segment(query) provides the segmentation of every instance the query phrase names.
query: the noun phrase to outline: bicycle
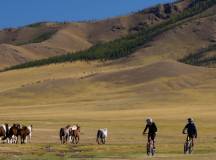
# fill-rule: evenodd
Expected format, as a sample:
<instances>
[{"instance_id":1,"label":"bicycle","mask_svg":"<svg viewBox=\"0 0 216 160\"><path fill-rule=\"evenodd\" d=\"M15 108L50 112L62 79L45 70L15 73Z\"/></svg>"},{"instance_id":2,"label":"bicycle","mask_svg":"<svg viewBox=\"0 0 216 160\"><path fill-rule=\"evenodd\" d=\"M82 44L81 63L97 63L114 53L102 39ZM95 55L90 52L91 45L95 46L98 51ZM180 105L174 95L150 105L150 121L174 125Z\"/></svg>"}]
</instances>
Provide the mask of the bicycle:
<instances>
[{"instance_id":1,"label":"bicycle","mask_svg":"<svg viewBox=\"0 0 216 160\"><path fill-rule=\"evenodd\" d=\"M192 137L187 136L186 140L184 144L184 154L192 154L193 149L193 145L192 142L193 144L192 139L193 141Z\"/></svg>"},{"instance_id":2,"label":"bicycle","mask_svg":"<svg viewBox=\"0 0 216 160\"><path fill-rule=\"evenodd\" d=\"M156 151L156 149L154 147L154 141L150 138L149 138L146 145L146 152L148 156L154 156Z\"/></svg>"}]
</instances>

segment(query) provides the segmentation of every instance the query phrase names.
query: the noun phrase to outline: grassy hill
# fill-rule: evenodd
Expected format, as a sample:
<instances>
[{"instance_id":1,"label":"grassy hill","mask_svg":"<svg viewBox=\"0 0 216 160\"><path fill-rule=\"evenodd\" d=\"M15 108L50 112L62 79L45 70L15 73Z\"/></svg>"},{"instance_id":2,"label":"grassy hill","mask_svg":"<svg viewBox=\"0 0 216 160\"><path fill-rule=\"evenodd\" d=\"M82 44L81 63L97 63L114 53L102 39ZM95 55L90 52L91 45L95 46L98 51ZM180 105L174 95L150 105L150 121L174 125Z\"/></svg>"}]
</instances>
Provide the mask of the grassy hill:
<instances>
[{"instance_id":1,"label":"grassy hill","mask_svg":"<svg viewBox=\"0 0 216 160\"><path fill-rule=\"evenodd\" d=\"M19 50L1 53L5 51L0 49L0 66L5 67L30 61L64 54L71 52L75 52L86 49L96 44L105 42L113 40L132 33L136 33L144 28L155 25L167 20L170 15L173 15L184 10L186 6L183 6L177 3L176 5L177 11L172 6L168 5L165 7L171 10L167 13L164 13L165 8L162 4L159 9L159 7L154 7L147 10L138 12L127 16L118 17L101 21L84 22L70 23L71 22L58 23L44 22L32 24L22 27L15 29L11 28L5 29L0 31L0 46L7 44L15 46L18 46L24 50L27 50L32 53L32 57L25 56L25 53ZM10 58L2 60L4 58L4 54L7 54ZM7 50L11 50L11 47L7 46Z\"/></svg>"},{"instance_id":2,"label":"grassy hill","mask_svg":"<svg viewBox=\"0 0 216 160\"><path fill-rule=\"evenodd\" d=\"M141 47L151 41L157 36L165 32L187 24L188 22L193 21L193 25L196 21L202 19L200 18L207 19L215 16L215 6L216 2L213 0L209 0L207 1L198 1L189 5L187 9L176 15L170 16L167 21L161 23L151 27L144 28L139 31L138 32L110 42L98 44L86 50L74 53L69 53L65 55L52 57L50 58L39 60L29 62L11 67L7 69L16 69L30 67L45 65L53 63L60 63L69 61L84 60L111 60L120 58L128 56ZM212 36L210 33L211 31L210 29L206 35L201 35L203 40L207 35ZM193 32L196 32L195 29L196 26L193 26ZM211 42L208 38L205 43ZM208 27L209 22L204 24ZM195 33L194 38L196 38L195 36L199 35ZM205 26L201 26L206 30ZM190 33L191 35L194 33ZM180 47L177 48L180 49ZM206 37L209 38L211 37Z\"/></svg>"},{"instance_id":3,"label":"grassy hill","mask_svg":"<svg viewBox=\"0 0 216 160\"><path fill-rule=\"evenodd\" d=\"M19 50L16 50L16 52L8 52L7 54L10 58L0 61L0 64L5 64L2 66L9 66L26 62L33 60L45 58L55 56L87 49L99 43L102 43L114 40L120 38L129 34L133 34L139 32L144 29L154 26L170 19L171 16L176 15L182 12L187 9L191 2L187 0L188 1L179 2L172 4L159 5L127 16L118 17L101 21L93 22L89 22L71 23L67 22L63 23L55 23L45 22L32 24L27 26L16 29L7 29L0 31L0 46L6 44L17 45L24 50L27 50L31 53L32 57L27 56ZM5 55L0 53L0 60ZM11 50L11 47L7 46L7 50ZM10 59L14 59L13 61Z\"/></svg>"}]
</instances>

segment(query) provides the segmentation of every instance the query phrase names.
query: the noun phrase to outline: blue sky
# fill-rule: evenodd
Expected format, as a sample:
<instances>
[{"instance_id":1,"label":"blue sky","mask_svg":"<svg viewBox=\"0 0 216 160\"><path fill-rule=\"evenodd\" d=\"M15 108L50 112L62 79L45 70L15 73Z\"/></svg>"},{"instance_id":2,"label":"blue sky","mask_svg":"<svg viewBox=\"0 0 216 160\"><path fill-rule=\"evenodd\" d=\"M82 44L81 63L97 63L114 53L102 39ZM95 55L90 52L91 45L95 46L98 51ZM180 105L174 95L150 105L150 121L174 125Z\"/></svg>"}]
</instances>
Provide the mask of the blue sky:
<instances>
[{"instance_id":1,"label":"blue sky","mask_svg":"<svg viewBox=\"0 0 216 160\"><path fill-rule=\"evenodd\" d=\"M97 20L115 16L124 15L129 13L135 11L151 6L155 4L162 3L172 2L175 0L0 0L0 28L17 27L36 22L47 21L72 21L93 20Z\"/></svg>"}]
</instances>

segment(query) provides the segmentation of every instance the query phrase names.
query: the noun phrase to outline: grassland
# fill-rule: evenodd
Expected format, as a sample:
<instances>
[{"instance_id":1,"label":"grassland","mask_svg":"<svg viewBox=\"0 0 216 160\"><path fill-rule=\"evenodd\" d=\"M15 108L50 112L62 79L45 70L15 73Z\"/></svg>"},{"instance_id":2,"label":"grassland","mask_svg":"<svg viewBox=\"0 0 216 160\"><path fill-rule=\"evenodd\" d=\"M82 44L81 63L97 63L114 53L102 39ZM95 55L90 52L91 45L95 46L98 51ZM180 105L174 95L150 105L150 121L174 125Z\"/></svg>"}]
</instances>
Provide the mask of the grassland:
<instances>
[{"instance_id":1,"label":"grassland","mask_svg":"<svg viewBox=\"0 0 216 160\"><path fill-rule=\"evenodd\" d=\"M214 160L216 155L216 130L215 126L216 116L216 68L209 68L193 66L176 62L191 53L197 53L199 49L214 45L216 19L215 12L216 7L212 7L198 15L193 14L202 12L201 10L190 15L186 21L180 22L152 37L149 43L139 48L130 56L115 60L83 62L77 61L72 63L52 64L45 66L0 72L0 122L12 124L16 122L28 125L33 124L33 135L31 144L21 145L0 144L0 159L23 160L88 159L127 159L184 160ZM135 18L139 22L143 18L139 13L131 17L120 17L111 21L107 20L88 24L84 23L67 24L67 26L60 30L50 39L38 44L32 44L21 46L1 45L3 56L1 65L5 67L4 63L8 58L7 53L24 53L26 58L19 59L25 62L32 58L37 60L43 56L47 57L67 51L75 50L79 51L90 47L99 41L106 42L127 35L126 30L130 28L130 23L136 24ZM153 158L148 158L145 154L146 137L142 135L145 124L145 118L151 116L158 126L159 131L157 137L157 155ZM194 117L198 127L198 138L193 155L188 156L182 155L185 136L182 131L188 117ZM58 136L59 128L67 125L77 123L81 126L81 140L79 145L60 145ZM96 145L95 138L97 129L107 127L109 138L106 145ZM123 23L127 24L123 31L109 31L115 23L124 27ZM55 27L55 24L37 24L29 28L48 26ZM214 50L207 50L206 56L215 56ZM94 28L99 25L96 29L101 34L95 34ZM162 21L152 23L162 25ZM10 65L16 63L10 59ZM53 46L59 47L54 52ZM175 19L169 21L175 22ZM72 44L69 42L78 42Z\"/></svg>"},{"instance_id":2,"label":"grassland","mask_svg":"<svg viewBox=\"0 0 216 160\"><path fill-rule=\"evenodd\" d=\"M0 147L1 152L0 159L92 159L141 159L145 158L148 159L145 155L145 147L146 137L142 136L145 118L149 116L153 117L159 128L157 143L157 155L154 159L171 160L169 159L207 160L214 159L216 150L215 123L216 105L216 84L215 86L216 74L215 69L210 69L199 67L195 67L178 63L173 61L160 61L156 63L130 66L124 63L97 62L87 63L81 62L61 64L28 69L11 71L0 74L0 108L1 110L0 115L1 123L7 122L11 124L15 122L19 122L25 124L33 124L33 139L31 144L23 145L13 145L1 144ZM194 154L190 156L184 156L182 153L182 147L185 137L181 132L185 124L186 120L190 116L194 117L197 124L199 132ZM59 128L68 124L74 124L78 122L81 126L81 140L79 145L60 145L58 134ZM97 129L107 127L109 131L109 137L106 145L102 146L96 145L95 136Z\"/></svg>"}]
</instances>

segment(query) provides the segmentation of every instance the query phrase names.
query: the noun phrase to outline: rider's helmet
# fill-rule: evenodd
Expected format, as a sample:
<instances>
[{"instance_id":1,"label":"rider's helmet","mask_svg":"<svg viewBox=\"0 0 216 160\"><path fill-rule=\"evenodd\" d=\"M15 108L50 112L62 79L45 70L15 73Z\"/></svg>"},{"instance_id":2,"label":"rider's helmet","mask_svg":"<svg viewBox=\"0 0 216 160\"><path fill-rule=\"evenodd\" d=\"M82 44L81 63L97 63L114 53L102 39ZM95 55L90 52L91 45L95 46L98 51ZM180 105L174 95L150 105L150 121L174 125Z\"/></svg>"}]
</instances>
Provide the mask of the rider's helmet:
<instances>
[{"instance_id":1,"label":"rider's helmet","mask_svg":"<svg viewBox=\"0 0 216 160\"><path fill-rule=\"evenodd\" d=\"M148 124L151 124L153 122L152 118L148 117L146 120L147 125Z\"/></svg>"},{"instance_id":2,"label":"rider's helmet","mask_svg":"<svg viewBox=\"0 0 216 160\"><path fill-rule=\"evenodd\" d=\"M193 118L188 118L188 123L192 123L193 122Z\"/></svg>"}]
</instances>

